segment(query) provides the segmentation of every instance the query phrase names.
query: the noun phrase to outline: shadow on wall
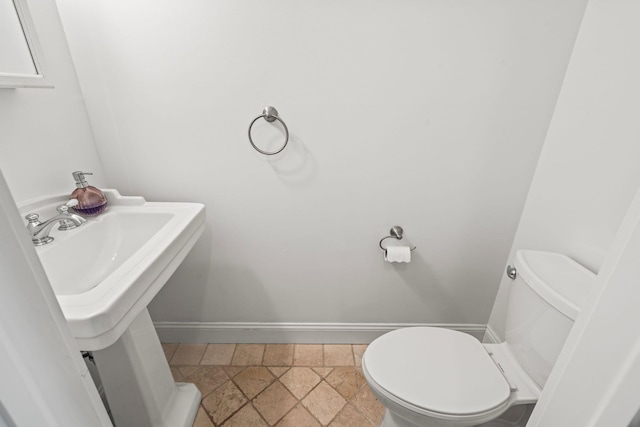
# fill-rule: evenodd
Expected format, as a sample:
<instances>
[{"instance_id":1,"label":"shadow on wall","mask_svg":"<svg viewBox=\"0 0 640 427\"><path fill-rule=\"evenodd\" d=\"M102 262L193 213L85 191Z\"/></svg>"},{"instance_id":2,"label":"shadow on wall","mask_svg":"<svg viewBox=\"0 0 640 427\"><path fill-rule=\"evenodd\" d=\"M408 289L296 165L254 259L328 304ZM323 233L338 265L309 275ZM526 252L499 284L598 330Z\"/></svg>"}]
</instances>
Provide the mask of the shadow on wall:
<instances>
[{"instance_id":1,"label":"shadow on wall","mask_svg":"<svg viewBox=\"0 0 640 427\"><path fill-rule=\"evenodd\" d=\"M425 260L417 247L417 249L411 253L411 263L389 263L385 262L386 269L394 269L414 295L424 303L425 311L430 310L438 311L436 316L443 319L465 319L464 313L461 310L457 300L442 283L439 282L431 267ZM445 308L447 312L439 312Z\"/></svg>"},{"instance_id":2,"label":"shadow on wall","mask_svg":"<svg viewBox=\"0 0 640 427\"><path fill-rule=\"evenodd\" d=\"M628 427L640 427L640 408L634 417L631 421Z\"/></svg>"},{"instance_id":3,"label":"shadow on wall","mask_svg":"<svg viewBox=\"0 0 640 427\"><path fill-rule=\"evenodd\" d=\"M191 319L198 318L202 314L203 308L199 304L206 299L202 294L206 292L209 278L209 266L212 253L212 229L207 225L203 234L169 280L153 299L148 307L151 316L154 321L194 321ZM197 296L192 298L184 298L185 294ZM181 305L176 305L175 301L180 301Z\"/></svg>"},{"instance_id":4,"label":"shadow on wall","mask_svg":"<svg viewBox=\"0 0 640 427\"><path fill-rule=\"evenodd\" d=\"M220 264L212 263L211 269L218 279L212 279L207 287L200 289L201 293L199 301L203 304L211 303L216 300L224 302L225 312L221 314L225 322L258 322L264 319L275 322L279 321L280 316L266 288L264 283L246 263L230 264ZM212 317L211 307L203 306L201 310L207 314L200 315L200 319ZM240 318L237 311L244 313ZM235 307L239 310L229 309Z\"/></svg>"},{"instance_id":5,"label":"shadow on wall","mask_svg":"<svg viewBox=\"0 0 640 427\"><path fill-rule=\"evenodd\" d=\"M278 314L267 293L262 282L246 264L241 265L217 264L213 261L213 231L207 226L202 236L169 281L153 300L149 307L150 314L154 320L162 321L193 322L202 321L211 317L212 301L225 301L225 307L242 307L243 312L255 313L256 319L236 319L228 317L224 321L248 322L263 318L277 319ZM225 277L224 281L212 279L213 273L217 277ZM228 288L230 283L234 288Z\"/></svg>"},{"instance_id":6,"label":"shadow on wall","mask_svg":"<svg viewBox=\"0 0 640 427\"><path fill-rule=\"evenodd\" d=\"M293 187L303 187L312 182L317 173L317 163L315 158L300 139L296 136L292 135L288 146L281 155L271 156L269 163L276 172L281 181L286 184Z\"/></svg>"},{"instance_id":7,"label":"shadow on wall","mask_svg":"<svg viewBox=\"0 0 640 427\"><path fill-rule=\"evenodd\" d=\"M302 141L296 135L291 134L286 148L279 154L268 156L256 152L256 156L267 159L266 160L275 172L278 178L285 184L291 187L301 188L305 187L313 181L317 174L317 163L315 158ZM283 140L277 143L282 144Z\"/></svg>"}]
</instances>

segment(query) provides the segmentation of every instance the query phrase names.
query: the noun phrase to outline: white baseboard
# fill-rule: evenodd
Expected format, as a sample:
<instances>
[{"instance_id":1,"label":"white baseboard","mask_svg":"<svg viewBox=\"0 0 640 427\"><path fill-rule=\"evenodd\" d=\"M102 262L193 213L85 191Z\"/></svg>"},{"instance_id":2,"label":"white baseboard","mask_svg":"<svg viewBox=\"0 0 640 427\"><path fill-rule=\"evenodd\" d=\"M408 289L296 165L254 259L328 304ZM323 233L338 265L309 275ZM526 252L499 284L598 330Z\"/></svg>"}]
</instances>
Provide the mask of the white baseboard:
<instances>
[{"instance_id":1,"label":"white baseboard","mask_svg":"<svg viewBox=\"0 0 640 427\"><path fill-rule=\"evenodd\" d=\"M153 322L161 342L168 343L301 343L367 344L383 334L400 328L420 326L441 327L456 330L470 334L482 341L487 326L483 324L435 324L341 323L273 323L229 322Z\"/></svg>"},{"instance_id":2,"label":"white baseboard","mask_svg":"<svg viewBox=\"0 0 640 427\"><path fill-rule=\"evenodd\" d=\"M485 343L496 344L502 342L502 341L498 335L490 326L491 325L486 325L486 329L483 340L482 338L481 340Z\"/></svg>"}]
</instances>

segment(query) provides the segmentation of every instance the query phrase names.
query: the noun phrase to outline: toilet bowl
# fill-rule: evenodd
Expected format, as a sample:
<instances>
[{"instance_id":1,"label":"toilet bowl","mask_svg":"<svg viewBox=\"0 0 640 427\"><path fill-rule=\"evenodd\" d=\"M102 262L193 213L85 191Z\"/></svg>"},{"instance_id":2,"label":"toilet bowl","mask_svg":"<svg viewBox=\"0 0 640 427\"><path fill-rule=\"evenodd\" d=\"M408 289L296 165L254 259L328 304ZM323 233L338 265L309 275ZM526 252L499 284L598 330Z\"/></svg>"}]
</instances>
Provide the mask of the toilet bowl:
<instances>
[{"instance_id":1,"label":"toilet bowl","mask_svg":"<svg viewBox=\"0 0 640 427\"><path fill-rule=\"evenodd\" d=\"M530 377L515 364L506 347L502 344L484 345L470 335L449 329L428 327L416 327L397 330L384 335L372 343L365 353L362 363L363 373L373 393L387 409L386 418L400 418L393 423L387 420L382 426L434 426L475 426L496 418L514 404L535 403L541 390Z\"/></svg>"},{"instance_id":2,"label":"toilet bowl","mask_svg":"<svg viewBox=\"0 0 640 427\"><path fill-rule=\"evenodd\" d=\"M515 405L535 403L585 299L595 280L595 275L566 256L556 253L533 251L518 251L514 260L518 274L511 287L508 300L505 341L498 344L483 344L473 336L449 329L433 327L418 327L395 330L376 339L368 347L363 356L362 367L365 378L373 393L386 408L382 427L457 427L476 426L494 420L497 426L500 415Z\"/></svg>"}]
</instances>

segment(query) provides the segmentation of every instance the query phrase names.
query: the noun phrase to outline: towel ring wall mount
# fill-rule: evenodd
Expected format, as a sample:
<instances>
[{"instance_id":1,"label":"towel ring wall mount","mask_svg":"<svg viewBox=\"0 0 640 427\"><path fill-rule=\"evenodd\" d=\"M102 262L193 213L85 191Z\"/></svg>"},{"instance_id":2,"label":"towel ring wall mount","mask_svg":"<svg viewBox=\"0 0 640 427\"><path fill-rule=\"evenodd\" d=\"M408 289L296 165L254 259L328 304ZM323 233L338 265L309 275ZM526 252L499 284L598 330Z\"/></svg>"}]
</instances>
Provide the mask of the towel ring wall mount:
<instances>
[{"instance_id":1,"label":"towel ring wall mount","mask_svg":"<svg viewBox=\"0 0 640 427\"><path fill-rule=\"evenodd\" d=\"M271 106L266 106L263 110L262 114L254 119L250 124L248 130L248 137L251 144L253 148L262 154L267 155L274 155L280 153L287 146L289 139L289 132L287 127L284 121L278 116L278 112L275 107ZM284 143L278 150L269 152L270 151L265 151L257 147L253 140L251 132L254 123L263 117L267 122L273 122L277 120L281 123L285 131L285 139Z\"/></svg>"}]
</instances>

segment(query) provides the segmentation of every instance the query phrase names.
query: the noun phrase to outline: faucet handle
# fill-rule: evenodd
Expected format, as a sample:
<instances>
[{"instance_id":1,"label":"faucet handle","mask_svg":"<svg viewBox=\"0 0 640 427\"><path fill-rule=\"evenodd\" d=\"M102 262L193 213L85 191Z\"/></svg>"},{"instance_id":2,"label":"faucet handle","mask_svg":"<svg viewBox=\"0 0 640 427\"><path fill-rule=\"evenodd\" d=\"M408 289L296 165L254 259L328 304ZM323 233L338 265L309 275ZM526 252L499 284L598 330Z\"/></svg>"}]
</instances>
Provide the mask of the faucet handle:
<instances>
[{"instance_id":1,"label":"faucet handle","mask_svg":"<svg viewBox=\"0 0 640 427\"><path fill-rule=\"evenodd\" d=\"M68 211L70 207L77 206L79 202L77 199L71 199L64 204L57 207L58 213L62 216L67 216L75 220L63 218L59 220L60 225L57 229L64 231L73 229L78 227L86 222L86 220L80 216L74 214Z\"/></svg>"},{"instance_id":2,"label":"faucet handle","mask_svg":"<svg viewBox=\"0 0 640 427\"><path fill-rule=\"evenodd\" d=\"M38 224L39 222L39 215L35 213L30 213L26 215L25 218L26 219L28 220L29 224Z\"/></svg>"},{"instance_id":3,"label":"faucet handle","mask_svg":"<svg viewBox=\"0 0 640 427\"><path fill-rule=\"evenodd\" d=\"M68 208L73 207L78 205L78 200L76 199L70 199L69 201L64 204L57 207L57 210L59 214L68 214L70 209Z\"/></svg>"}]
</instances>

